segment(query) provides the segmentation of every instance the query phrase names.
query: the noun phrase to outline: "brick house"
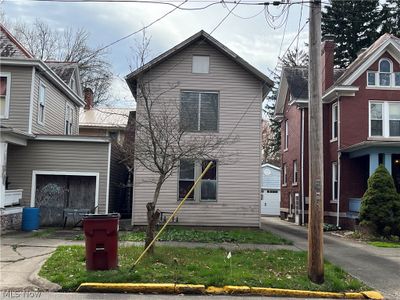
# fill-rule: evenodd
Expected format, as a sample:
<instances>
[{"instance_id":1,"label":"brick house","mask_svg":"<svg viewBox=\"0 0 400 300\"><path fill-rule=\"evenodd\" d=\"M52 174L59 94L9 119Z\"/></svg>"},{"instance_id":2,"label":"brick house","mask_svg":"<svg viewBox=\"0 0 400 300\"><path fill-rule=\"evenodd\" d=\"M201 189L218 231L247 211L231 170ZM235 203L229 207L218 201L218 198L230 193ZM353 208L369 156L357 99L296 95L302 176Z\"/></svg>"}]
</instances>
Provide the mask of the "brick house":
<instances>
[{"instance_id":1,"label":"brick house","mask_svg":"<svg viewBox=\"0 0 400 300\"><path fill-rule=\"evenodd\" d=\"M369 47L361 52L356 60L345 69L335 69L333 64L334 42L327 37L323 40L321 49L322 61L322 78L324 169L324 200L325 222L335 224L342 227L352 227L358 218L361 199L367 188L367 180L379 164L384 164L393 177L398 191L400 192L400 40L393 35L385 34ZM309 163L308 146L308 68L283 68L275 113L276 118L281 121L282 145L282 164L281 217L300 224L307 222L308 206Z\"/></svg>"}]
</instances>

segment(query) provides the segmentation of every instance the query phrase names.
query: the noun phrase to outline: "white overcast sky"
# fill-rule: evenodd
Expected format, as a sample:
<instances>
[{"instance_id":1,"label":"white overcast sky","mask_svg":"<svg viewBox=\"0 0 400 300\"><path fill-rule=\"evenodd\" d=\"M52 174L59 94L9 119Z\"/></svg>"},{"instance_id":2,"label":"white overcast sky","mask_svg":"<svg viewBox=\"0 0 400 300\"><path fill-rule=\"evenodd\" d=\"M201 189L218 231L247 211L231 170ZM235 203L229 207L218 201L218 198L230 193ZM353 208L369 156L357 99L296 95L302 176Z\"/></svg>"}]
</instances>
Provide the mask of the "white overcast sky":
<instances>
[{"instance_id":1,"label":"white overcast sky","mask_svg":"<svg viewBox=\"0 0 400 300\"><path fill-rule=\"evenodd\" d=\"M12 22L20 20L30 23L39 18L61 31L67 28L85 28L90 34L90 45L95 46L103 46L135 31L150 23L172 9L172 6L146 3L96 3L80 2L76 3L21 1L6 1L2 2L2 9L7 20ZM237 16L246 18L254 15L261 11L263 7L259 6L238 5L233 12L239 16L231 14L212 35L221 42L264 73L270 75L268 70L275 68L282 39L283 43L282 52L284 52L297 34L301 12L301 4L290 5L286 34L283 39L284 27L273 29L268 25L263 12L254 18L244 19ZM146 30L147 35L151 36L151 53L152 57L159 55L202 29L209 33L227 14L229 10L220 3L203 10L197 11L188 11L176 10ZM135 45L135 39L140 39L141 35L137 34L113 46L108 49L109 60L112 66L115 76L112 95L114 100L133 99L131 95L122 78L129 73L128 61L133 57L130 48ZM308 25L300 34L299 47L303 49L308 37ZM210 3L210 1L190 1L181 7L200 7ZM308 6L304 5L302 14L301 27L305 23L308 17ZM281 9L270 7L271 13L277 15ZM227 4L230 9L235 4ZM242 2L250 2L253 0L242 0ZM178 5L182 2L174 1Z\"/></svg>"}]
</instances>

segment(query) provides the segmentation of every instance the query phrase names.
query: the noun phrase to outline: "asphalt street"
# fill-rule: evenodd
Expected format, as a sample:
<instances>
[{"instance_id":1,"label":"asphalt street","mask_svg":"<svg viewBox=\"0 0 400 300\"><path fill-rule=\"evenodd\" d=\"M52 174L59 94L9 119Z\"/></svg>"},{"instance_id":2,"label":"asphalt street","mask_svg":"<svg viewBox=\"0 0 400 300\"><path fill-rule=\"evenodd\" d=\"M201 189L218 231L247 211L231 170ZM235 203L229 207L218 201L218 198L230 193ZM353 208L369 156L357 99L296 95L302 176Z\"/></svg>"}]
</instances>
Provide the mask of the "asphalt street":
<instances>
[{"instance_id":1,"label":"asphalt street","mask_svg":"<svg viewBox=\"0 0 400 300\"><path fill-rule=\"evenodd\" d=\"M325 232L324 239L324 257L331 262L339 266L354 277L359 279L369 286L379 291L388 299L400 300L400 248L380 248L368 245L364 243L338 237ZM262 228L266 230L270 231L294 242L295 246L302 250L307 250L308 246L307 237L307 229L303 227L275 218L262 217Z\"/></svg>"}]
</instances>

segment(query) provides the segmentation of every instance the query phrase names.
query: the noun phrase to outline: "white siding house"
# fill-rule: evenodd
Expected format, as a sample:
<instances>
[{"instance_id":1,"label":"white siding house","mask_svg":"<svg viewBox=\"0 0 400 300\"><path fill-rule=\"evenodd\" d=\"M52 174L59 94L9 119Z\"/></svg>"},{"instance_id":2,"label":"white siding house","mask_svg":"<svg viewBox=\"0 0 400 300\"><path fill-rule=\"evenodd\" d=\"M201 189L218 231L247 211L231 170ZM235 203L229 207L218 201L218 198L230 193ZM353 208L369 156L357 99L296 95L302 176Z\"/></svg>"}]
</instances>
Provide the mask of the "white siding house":
<instances>
[{"instance_id":1,"label":"white siding house","mask_svg":"<svg viewBox=\"0 0 400 300\"><path fill-rule=\"evenodd\" d=\"M270 164L265 164L261 166L261 215L269 215L278 216L280 213L280 184L281 172L280 168Z\"/></svg>"}]
</instances>

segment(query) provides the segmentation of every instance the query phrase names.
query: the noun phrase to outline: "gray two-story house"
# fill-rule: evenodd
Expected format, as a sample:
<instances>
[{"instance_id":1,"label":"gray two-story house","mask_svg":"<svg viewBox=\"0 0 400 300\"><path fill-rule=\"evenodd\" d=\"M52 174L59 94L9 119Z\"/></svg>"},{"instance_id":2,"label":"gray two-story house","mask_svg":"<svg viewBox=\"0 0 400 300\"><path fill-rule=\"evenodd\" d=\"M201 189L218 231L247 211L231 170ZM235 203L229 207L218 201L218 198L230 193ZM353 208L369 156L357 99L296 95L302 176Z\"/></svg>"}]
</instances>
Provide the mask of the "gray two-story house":
<instances>
[{"instance_id":1,"label":"gray two-story house","mask_svg":"<svg viewBox=\"0 0 400 300\"><path fill-rule=\"evenodd\" d=\"M190 138L208 134L224 136L234 135L238 141L224 149L225 153L232 154L229 162L223 164L216 159L216 166L201 182L183 206L179 214L178 223L185 225L212 226L241 226L258 227L260 223L260 173L261 151L261 103L273 84L270 79L204 31L201 31L151 61L126 77L127 82L137 102L136 116L139 120L144 114L144 106L138 86L144 81L148 83L149 89L153 95L160 95L160 101L169 101L172 107L176 107L181 111L188 110L190 116L185 121L191 131L184 133ZM176 172L166 180L162 187L157 206L162 212L172 212L192 185L206 163L200 159L193 161L181 161L180 166ZM132 225L146 225L146 203L151 201L155 188L155 174L147 170L138 161L135 165ZM155 109L163 109L156 105Z\"/></svg>"},{"instance_id":2,"label":"gray two-story house","mask_svg":"<svg viewBox=\"0 0 400 300\"><path fill-rule=\"evenodd\" d=\"M108 212L108 203L111 141L106 137L87 137L79 136L79 109L84 105L79 74L77 66L70 63L44 62L35 58L1 25L0 44L1 59L0 82L0 164L1 170L0 193L0 216L2 229L20 227L22 207L41 207L41 224L46 225L58 225L63 223L66 209L77 209L103 213Z\"/></svg>"}]
</instances>

